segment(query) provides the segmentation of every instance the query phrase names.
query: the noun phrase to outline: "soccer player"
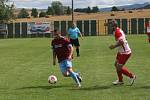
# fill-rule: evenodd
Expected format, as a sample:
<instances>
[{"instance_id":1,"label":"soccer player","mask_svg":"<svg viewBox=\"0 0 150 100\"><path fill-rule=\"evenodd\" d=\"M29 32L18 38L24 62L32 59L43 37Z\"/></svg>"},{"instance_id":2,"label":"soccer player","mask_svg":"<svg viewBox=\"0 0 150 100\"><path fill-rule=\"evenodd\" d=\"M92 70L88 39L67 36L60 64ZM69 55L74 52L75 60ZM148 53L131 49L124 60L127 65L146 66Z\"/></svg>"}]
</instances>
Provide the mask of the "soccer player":
<instances>
[{"instance_id":1,"label":"soccer player","mask_svg":"<svg viewBox=\"0 0 150 100\"><path fill-rule=\"evenodd\" d=\"M77 58L78 57L80 56L79 49L80 43L79 45L78 33L81 37L81 39L83 39L82 35L78 27L77 28L74 22L72 22L72 26L73 27L69 28L68 32L68 36L72 45L76 47Z\"/></svg>"},{"instance_id":2,"label":"soccer player","mask_svg":"<svg viewBox=\"0 0 150 100\"><path fill-rule=\"evenodd\" d=\"M74 72L72 68L72 64L71 59L72 61L73 48L69 40L61 36L61 34L58 30L54 30L54 38L51 43L53 51L53 65L56 65L56 56L58 60L58 61L62 74L66 77L72 77L75 82L76 82L78 87L81 87L81 83L82 79L79 73Z\"/></svg>"},{"instance_id":3,"label":"soccer player","mask_svg":"<svg viewBox=\"0 0 150 100\"><path fill-rule=\"evenodd\" d=\"M150 19L148 23L146 23L147 34L148 36L148 41L150 44Z\"/></svg>"},{"instance_id":4,"label":"soccer player","mask_svg":"<svg viewBox=\"0 0 150 100\"><path fill-rule=\"evenodd\" d=\"M136 76L127 69L127 67L125 67L125 64L130 57L131 55L131 50L127 41L124 33L123 30L118 27L117 24L116 20L112 20L109 24L111 25L113 30L116 42L115 44L109 46L110 49L113 49L118 48L118 51L115 63L115 66L118 77L118 80L114 81L113 84L116 85L120 85L124 83L123 80L123 75L127 75L125 76L129 77L130 81L129 79L129 85L132 85L133 84L135 79L136 79Z\"/></svg>"}]
</instances>

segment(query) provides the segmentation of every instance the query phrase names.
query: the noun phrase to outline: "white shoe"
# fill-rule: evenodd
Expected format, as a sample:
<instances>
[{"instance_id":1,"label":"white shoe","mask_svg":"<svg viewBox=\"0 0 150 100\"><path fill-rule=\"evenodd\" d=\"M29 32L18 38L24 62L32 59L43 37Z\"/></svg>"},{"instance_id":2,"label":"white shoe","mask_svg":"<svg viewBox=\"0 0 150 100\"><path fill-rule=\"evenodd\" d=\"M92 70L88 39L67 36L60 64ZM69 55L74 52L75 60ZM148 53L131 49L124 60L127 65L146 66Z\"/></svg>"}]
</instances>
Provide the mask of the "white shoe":
<instances>
[{"instance_id":1,"label":"white shoe","mask_svg":"<svg viewBox=\"0 0 150 100\"><path fill-rule=\"evenodd\" d=\"M129 85L132 86L133 85L136 78L135 74L133 77L134 78L129 78Z\"/></svg>"},{"instance_id":2,"label":"white shoe","mask_svg":"<svg viewBox=\"0 0 150 100\"><path fill-rule=\"evenodd\" d=\"M119 82L121 81L117 80L113 82L112 81L113 85L121 85L125 83L123 82Z\"/></svg>"},{"instance_id":3,"label":"white shoe","mask_svg":"<svg viewBox=\"0 0 150 100\"><path fill-rule=\"evenodd\" d=\"M82 82L82 78L80 72L79 74L78 72L77 77L80 83Z\"/></svg>"},{"instance_id":4,"label":"white shoe","mask_svg":"<svg viewBox=\"0 0 150 100\"><path fill-rule=\"evenodd\" d=\"M78 84L77 87L80 88L81 88L81 84Z\"/></svg>"}]
</instances>

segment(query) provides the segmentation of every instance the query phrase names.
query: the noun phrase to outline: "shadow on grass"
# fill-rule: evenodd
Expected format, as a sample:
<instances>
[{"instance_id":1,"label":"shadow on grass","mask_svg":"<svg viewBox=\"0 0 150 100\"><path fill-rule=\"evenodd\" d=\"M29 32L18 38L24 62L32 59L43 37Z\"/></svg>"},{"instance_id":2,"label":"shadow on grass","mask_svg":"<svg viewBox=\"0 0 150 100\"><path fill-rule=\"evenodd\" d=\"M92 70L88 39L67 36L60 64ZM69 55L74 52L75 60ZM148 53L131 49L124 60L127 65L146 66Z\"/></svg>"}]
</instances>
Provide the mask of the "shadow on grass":
<instances>
[{"instance_id":1,"label":"shadow on grass","mask_svg":"<svg viewBox=\"0 0 150 100\"><path fill-rule=\"evenodd\" d=\"M51 89L58 88L71 87L68 85L50 85L48 86L32 86L19 88L16 90L23 89Z\"/></svg>"},{"instance_id":2,"label":"shadow on grass","mask_svg":"<svg viewBox=\"0 0 150 100\"><path fill-rule=\"evenodd\" d=\"M143 86L139 88L146 89L150 89L150 86Z\"/></svg>"},{"instance_id":3,"label":"shadow on grass","mask_svg":"<svg viewBox=\"0 0 150 100\"><path fill-rule=\"evenodd\" d=\"M82 87L77 89L69 89L72 90L80 90L89 91L92 90L90 91L97 90L103 90L110 89L112 87L110 86L99 86L95 85L97 86L86 87Z\"/></svg>"},{"instance_id":4,"label":"shadow on grass","mask_svg":"<svg viewBox=\"0 0 150 100\"><path fill-rule=\"evenodd\" d=\"M87 91L92 90L90 91L97 90L104 90L112 88L122 87L124 85L115 86L117 85L109 85L105 86L107 85L101 86L97 85L93 86L85 87L84 86L80 88L74 87L73 85L67 84L69 85L55 85L41 86L32 86L19 88L16 90L27 89L46 89L44 90L48 89L46 90L50 89L61 88L72 88L68 90L80 90ZM144 87L144 86L140 88L150 89L150 86L146 86Z\"/></svg>"}]
</instances>

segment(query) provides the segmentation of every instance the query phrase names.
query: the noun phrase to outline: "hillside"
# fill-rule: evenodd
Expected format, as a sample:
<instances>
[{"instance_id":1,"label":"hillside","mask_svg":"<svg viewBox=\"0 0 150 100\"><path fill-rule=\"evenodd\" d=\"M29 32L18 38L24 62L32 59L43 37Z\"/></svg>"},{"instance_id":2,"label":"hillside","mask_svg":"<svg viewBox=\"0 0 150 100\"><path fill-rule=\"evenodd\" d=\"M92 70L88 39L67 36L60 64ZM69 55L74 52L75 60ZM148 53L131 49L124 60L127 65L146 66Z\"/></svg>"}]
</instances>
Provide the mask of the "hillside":
<instances>
[{"instance_id":1,"label":"hillside","mask_svg":"<svg viewBox=\"0 0 150 100\"><path fill-rule=\"evenodd\" d=\"M77 20L100 20L111 19L115 18L116 19L120 19L127 18L125 19L136 18L150 18L150 9L140 9L138 10L130 10L130 12L132 12L133 13L129 13L129 11L124 11L112 12L105 12L93 13L89 14L83 13L75 13L74 17L76 21ZM14 21L19 22L29 22L44 21L44 22L51 21L61 21L65 20L63 21L71 20L72 16L71 15L67 16L69 15L64 15L62 16L50 16L47 18L31 18L17 19ZM115 16L110 16L113 14Z\"/></svg>"},{"instance_id":2,"label":"hillside","mask_svg":"<svg viewBox=\"0 0 150 100\"><path fill-rule=\"evenodd\" d=\"M137 4L129 5L117 6L118 9L122 9L129 10L136 9L143 8L148 5L150 5L150 3L148 2L146 2L142 4ZM100 11L111 11L112 7L107 7L109 8L101 8Z\"/></svg>"},{"instance_id":3,"label":"hillside","mask_svg":"<svg viewBox=\"0 0 150 100\"><path fill-rule=\"evenodd\" d=\"M141 8L138 9L150 9L150 4L145 6Z\"/></svg>"}]
</instances>

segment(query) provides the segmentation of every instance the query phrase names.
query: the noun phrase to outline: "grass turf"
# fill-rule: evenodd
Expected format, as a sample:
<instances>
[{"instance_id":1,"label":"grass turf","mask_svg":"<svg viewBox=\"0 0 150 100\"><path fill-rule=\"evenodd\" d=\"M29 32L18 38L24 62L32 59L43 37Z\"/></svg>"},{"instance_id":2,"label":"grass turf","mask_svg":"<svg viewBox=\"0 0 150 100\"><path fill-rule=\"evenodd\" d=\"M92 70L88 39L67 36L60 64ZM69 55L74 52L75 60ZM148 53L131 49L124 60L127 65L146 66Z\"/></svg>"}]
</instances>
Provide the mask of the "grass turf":
<instances>
[{"instance_id":1,"label":"grass turf","mask_svg":"<svg viewBox=\"0 0 150 100\"><path fill-rule=\"evenodd\" d=\"M85 37L84 40L80 40L81 46L81 58L74 57L73 63L73 67L75 71L81 72L83 77L82 88L77 90L74 86L74 81L70 78L64 78L61 73L58 66L52 66L51 61L52 56L50 46L50 39L46 38L41 38L19 39L4 39L0 40L0 100L149 100L150 98L149 91L150 93L150 82L149 78L150 68L150 48L150 44L148 44L146 40L148 38L144 35L131 35L127 36L129 44L132 49L132 56L126 65L129 69L136 74L137 78L133 86L127 86L128 82L127 78L124 77L125 84L121 86L114 86L110 83L117 78L114 66L114 62L116 54L116 50L109 50L108 47L111 44L115 42L113 37L111 36L89 37ZM47 81L48 76L52 74L57 76L58 80L57 84L53 85L49 85Z\"/></svg>"}]
</instances>

